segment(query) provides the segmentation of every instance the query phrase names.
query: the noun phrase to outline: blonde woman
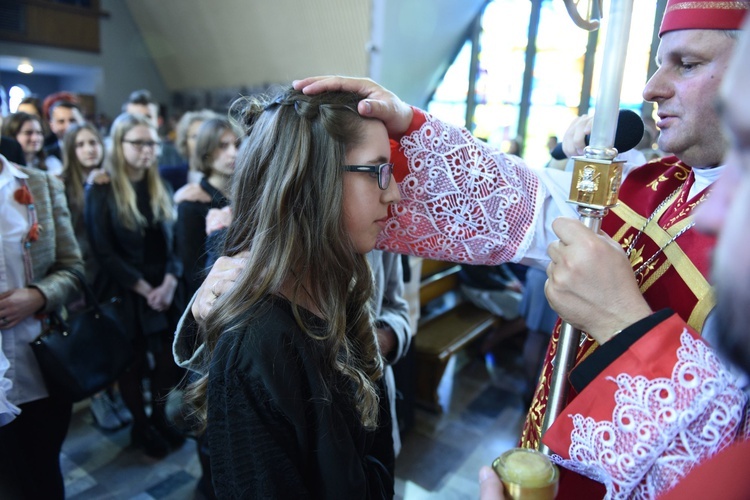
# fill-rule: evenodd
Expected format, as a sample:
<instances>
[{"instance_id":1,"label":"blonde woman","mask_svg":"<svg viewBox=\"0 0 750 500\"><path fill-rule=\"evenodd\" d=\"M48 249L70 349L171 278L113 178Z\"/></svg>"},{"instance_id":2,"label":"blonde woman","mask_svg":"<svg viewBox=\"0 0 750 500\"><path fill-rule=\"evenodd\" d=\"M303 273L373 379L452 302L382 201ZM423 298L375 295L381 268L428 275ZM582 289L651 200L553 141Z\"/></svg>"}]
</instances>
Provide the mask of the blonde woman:
<instances>
[{"instance_id":1,"label":"blonde woman","mask_svg":"<svg viewBox=\"0 0 750 500\"><path fill-rule=\"evenodd\" d=\"M91 186L86 193L85 220L92 252L99 264L99 272L95 280L95 287L102 301L116 296L122 300L122 320L131 334L139 356L133 367L120 378L119 385L123 399L133 416L132 441L150 456L158 458L165 456L172 447L181 445L184 438L167 424L164 412L164 398L179 379L180 374L169 356L171 337L180 309L175 300L182 268L173 251L174 210L170 193L159 177L156 164L160 146L159 135L149 121L140 115L122 114L112 124L110 149L104 164L111 182ZM152 415L147 418L141 386L141 378L149 371ZM146 353L151 353L155 362L154 370L147 370Z\"/></svg>"}]
</instances>

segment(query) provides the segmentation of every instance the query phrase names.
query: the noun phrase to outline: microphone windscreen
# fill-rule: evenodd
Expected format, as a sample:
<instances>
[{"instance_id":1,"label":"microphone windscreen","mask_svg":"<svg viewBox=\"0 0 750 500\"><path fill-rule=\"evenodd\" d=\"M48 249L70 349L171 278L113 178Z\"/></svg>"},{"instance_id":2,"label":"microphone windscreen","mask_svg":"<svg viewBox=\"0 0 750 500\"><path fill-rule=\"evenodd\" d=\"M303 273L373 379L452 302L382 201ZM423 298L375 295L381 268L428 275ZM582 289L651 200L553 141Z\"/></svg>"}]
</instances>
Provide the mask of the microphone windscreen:
<instances>
[{"instance_id":1,"label":"microphone windscreen","mask_svg":"<svg viewBox=\"0 0 750 500\"><path fill-rule=\"evenodd\" d=\"M628 109L622 109L619 112L614 141L614 146L620 154L631 149L638 145L643 137L644 129L644 123L638 114ZM560 143L552 150L551 155L554 159L559 160L568 158L564 153L562 143ZM585 145L589 144L590 136L585 136Z\"/></svg>"}]
</instances>

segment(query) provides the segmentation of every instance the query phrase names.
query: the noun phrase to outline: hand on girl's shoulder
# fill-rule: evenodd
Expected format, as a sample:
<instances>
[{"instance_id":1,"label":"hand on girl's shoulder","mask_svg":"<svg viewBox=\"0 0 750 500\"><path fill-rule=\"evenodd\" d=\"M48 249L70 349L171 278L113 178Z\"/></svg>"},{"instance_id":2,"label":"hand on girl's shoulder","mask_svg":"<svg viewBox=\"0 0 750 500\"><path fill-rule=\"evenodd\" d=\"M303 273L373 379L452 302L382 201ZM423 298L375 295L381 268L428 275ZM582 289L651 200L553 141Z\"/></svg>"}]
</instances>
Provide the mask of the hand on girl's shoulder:
<instances>
[{"instance_id":1,"label":"hand on girl's shoulder","mask_svg":"<svg viewBox=\"0 0 750 500\"><path fill-rule=\"evenodd\" d=\"M173 197L174 203L177 204L187 201L194 202L209 203L212 201L211 196L197 183L190 183L183 186L176 191Z\"/></svg>"},{"instance_id":2,"label":"hand on girl's shoulder","mask_svg":"<svg viewBox=\"0 0 750 500\"><path fill-rule=\"evenodd\" d=\"M87 178L86 183L90 185L95 185L110 184L110 178L106 171L102 167L97 169L93 169L89 174Z\"/></svg>"}]
</instances>

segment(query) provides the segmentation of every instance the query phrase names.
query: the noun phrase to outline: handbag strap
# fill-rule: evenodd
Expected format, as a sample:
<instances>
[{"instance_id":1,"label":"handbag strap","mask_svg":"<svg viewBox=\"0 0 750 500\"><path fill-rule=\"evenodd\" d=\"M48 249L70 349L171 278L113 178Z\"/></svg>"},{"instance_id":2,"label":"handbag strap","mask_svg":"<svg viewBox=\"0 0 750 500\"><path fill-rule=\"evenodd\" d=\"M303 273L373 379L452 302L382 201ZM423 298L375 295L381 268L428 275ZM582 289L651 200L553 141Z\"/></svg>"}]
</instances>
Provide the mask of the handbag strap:
<instances>
[{"instance_id":1,"label":"handbag strap","mask_svg":"<svg viewBox=\"0 0 750 500\"><path fill-rule=\"evenodd\" d=\"M99 305L93 292L93 291L86 281L83 275L76 269L68 268L70 269L65 269L74 276L78 280L81 285L81 288L84 294L84 296L86 307L93 307L98 310L99 309Z\"/></svg>"}]
</instances>

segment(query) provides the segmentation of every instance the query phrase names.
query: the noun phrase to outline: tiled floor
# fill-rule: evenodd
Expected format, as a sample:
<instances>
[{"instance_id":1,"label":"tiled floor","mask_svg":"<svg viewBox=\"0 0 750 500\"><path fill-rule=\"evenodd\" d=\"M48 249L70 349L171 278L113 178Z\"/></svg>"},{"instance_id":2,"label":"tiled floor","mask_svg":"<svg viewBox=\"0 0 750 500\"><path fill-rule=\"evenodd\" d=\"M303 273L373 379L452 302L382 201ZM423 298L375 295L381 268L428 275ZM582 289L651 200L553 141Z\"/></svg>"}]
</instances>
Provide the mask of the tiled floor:
<instances>
[{"instance_id":1,"label":"tiled floor","mask_svg":"<svg viewBox=\"0 0 750 500\"><path fill-rule=\"evenodd\" d=\"M396 468L396 497L407 500L434 499L478 499L477 472L481 465L488 464L503 451L515 445L525 411L519 389L511 377L490 376L482 359L464 354L457 357L455 375L442 387L448 412L439 416L417 409L414 427L406 434ZM62 465L66 480L66 491L68 499L201 499L194 491L200 472L194 441L190 440L163 460L151 459L129 446L129 428L105 435L94 426L87 406L78 404L63 451Z\"/></svg>"}]
</instances>

